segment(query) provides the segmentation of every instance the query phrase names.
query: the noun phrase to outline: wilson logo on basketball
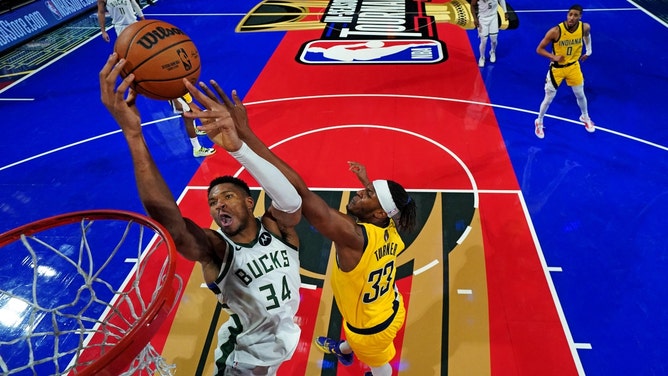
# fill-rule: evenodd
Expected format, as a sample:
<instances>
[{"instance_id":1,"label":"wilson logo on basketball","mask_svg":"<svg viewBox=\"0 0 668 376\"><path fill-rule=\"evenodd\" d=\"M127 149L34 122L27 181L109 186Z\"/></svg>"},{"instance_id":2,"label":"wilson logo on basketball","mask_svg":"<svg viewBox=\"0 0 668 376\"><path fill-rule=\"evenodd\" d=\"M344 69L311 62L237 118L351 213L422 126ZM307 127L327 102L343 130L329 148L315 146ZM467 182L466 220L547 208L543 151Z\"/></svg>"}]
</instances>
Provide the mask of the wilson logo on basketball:
<instances>
[{"instance_id":1,"label":"wilson logo on basketball","mask_svg":"<svg viewBox=\"0 0 668 376\"><path fill-rule=\"evenodd\" d=\"M146 49L150 49L157 44L162 40L170 37L176 35L186 35L180 29L176 28L171 28L157 27L157 28L144 34L136 43L140 45Z\"/></svg>"},{"instance_id":2,"label":"wilson logo on basketball","mask_svg":"<svg viewBox=\"0 0 668 376\"><path fill-rule=\"evenodd\" d=\"M126 59L126 63L121 72L121 76L125 78L130 74L134 74L133 89L140 94L156 100L169 100L183 96L188 92L183 82L184 78L191 82L198 82L201 66L199 53L194 43L182 29L176 26L160 20L142 20L129 25L119 36L114 45L114 50L120 58Z\"/></svg>"}]
</instances>

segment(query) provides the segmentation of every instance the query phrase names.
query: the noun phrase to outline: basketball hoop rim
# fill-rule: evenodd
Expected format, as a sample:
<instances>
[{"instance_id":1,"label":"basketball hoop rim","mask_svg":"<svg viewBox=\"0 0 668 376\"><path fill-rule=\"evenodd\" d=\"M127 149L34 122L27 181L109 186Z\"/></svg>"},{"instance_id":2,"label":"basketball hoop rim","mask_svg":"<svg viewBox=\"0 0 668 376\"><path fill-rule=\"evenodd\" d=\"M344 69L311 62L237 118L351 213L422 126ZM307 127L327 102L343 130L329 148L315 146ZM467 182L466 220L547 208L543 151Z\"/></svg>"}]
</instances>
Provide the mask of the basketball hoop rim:
<instances>
[{"instance_id":1,"label":"basketball hoop rim","mask_svg":"<svg viewBox=\"0 0 668 376\"><path fill-rule=\"evenodd\" d=\"M57 215L34 221L0 234L0 248L20 239L22 235L30 236L41 231L53 228L57 226L76 223L84 219L95 220L119 220L132 221L152 229L163 238L168 254L169 262L166 269L163 287L155 296L146 309L143 315L114 347L94 362L83 369L78 370L77 375L94 376L116 376L122 372L147 344L160 327L172 308L176 298L176 293L173 287L175 279L176 260L177 256L175 243L165 227L150 217L131 211L110 209L94 209L73 212Z\"/></svg>"}]
</instances>

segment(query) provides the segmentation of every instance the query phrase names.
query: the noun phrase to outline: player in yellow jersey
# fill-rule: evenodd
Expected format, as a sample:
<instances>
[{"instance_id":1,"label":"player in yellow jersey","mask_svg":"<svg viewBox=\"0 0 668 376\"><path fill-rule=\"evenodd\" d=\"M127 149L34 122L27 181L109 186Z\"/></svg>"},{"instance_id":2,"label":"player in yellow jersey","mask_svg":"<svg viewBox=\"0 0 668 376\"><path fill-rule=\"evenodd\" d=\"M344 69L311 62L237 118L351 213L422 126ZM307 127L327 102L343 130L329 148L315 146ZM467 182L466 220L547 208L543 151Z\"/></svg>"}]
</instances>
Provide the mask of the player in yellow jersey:
<instances>
[{"instance_id":1,"label":"player in yellow jersey","mask_svg":"<svg viewBox=\"0 0 668 376\"><path fill-rule=\"evenodd\" d=\"M239 136L253 151L276 166L295 187L302 199L302 214L315 229L334 243L337 259L332 278L332 285L337 306L343 317L346 340L341 341L322 337L316 339L317 347L329 354L335 354L344 365L352 364L354 352L359 360L368 365L372 370L367 374L375 376L392 376L392 368L389 363L396 353L393 341L397 333L404 323L405 313L402 297L395 285L396 269L396 257L405 247L398 230L409 232L416 227L416 204L401 185L391 180L376 180L370 183L363 165L349 161L349 169L357 175L364 187L353 196L344 213L331 207L321 197L309 190L302 178L288 165L269 150L249 128L246 111L235 92L231 92L234 102L230 101L218 85L211 81L212 85L225 104L226 112L221 109L215 94L204 85L207 96L190 84L185 83L195 99L206 107L207 111L184 115L203 119L202 129L213 132L228 110L234 118Z\"/></svg>"},{"instance_id":2,"label":"player in yellow jersey","mask_svg":"<svg viewBox=\"0 0 668 376\"><path fill-rule=\"evenodd\" d=\"M197 130L194 119L183 116L183 112L190 112L192 107L199 109L196 104L193 104L192 97L188 92L183 96L173 100L169 100L173 113L181 114L184 121L186 132L193 148L193 157L205 157L215 153L215 149L202 146L197 136L202 135L206 135L206 132L204 132Z\"/></svg>"},{"instance_id":3,"label":"player in yellow jersey","mask_svg":"<svg viewBox=\"0 0 668 376\"><path fill-rule=\"evenodd\" d=\"M339 261L333 271L332 286L337 306L344 319L345 341L338 341L325 337L316 337L316 346L325 352L335 354L344 365L352 364L353 350L359 359L372 368L371 375L391 376L392 370L388 363L397 354L392 341L405 321L405 310L402 297L395 285L396 257L406 247L398 232L395 218L401 223L402 211L398 209L394 199L406 204L402 209L406 217L414 217L415 204L402 187L393 181L385 180L376 180L370 183L364 166L356 162L348 162L350 170L356 174L365 189L357 194L346 207L349 214L357 216L356 211L367 195L371 198L375 195L379 205L365 210L377 210L376 214L385 213L382 221L371 219L357 221L366 239L356 264L347 268ZM335 239L337 250L337 257L341 254ZM411 222L409 228L415 225Z\"/></svg>"},{"instance_id":4,"label":"player in yellow jersey","mask_svg":"<svg viewBox=\"0 0 668 376\"><path fill-rule=\"evenodd\" d=\"M584 80L580 65L580 61L584 61L592 54L591 33L590 25L581 21L583 10L582 6L576 4L570 7L565 21L549 30L539 44L536 50L538 54L549 59L551 63L545 82L545 96L540 106L538 116L535 122L535 133L538 138L544 138L543 118L556 94L557 89L564 79L567 85L571 87L575 96L581 112L580 121L584 123L587 132L595 132L595 125L588 115L587 100L584 91ZM552 44L552 52L547 51L547 46ZM586 50L583 55L583 44Z\"/></svg>"}]
</instances>

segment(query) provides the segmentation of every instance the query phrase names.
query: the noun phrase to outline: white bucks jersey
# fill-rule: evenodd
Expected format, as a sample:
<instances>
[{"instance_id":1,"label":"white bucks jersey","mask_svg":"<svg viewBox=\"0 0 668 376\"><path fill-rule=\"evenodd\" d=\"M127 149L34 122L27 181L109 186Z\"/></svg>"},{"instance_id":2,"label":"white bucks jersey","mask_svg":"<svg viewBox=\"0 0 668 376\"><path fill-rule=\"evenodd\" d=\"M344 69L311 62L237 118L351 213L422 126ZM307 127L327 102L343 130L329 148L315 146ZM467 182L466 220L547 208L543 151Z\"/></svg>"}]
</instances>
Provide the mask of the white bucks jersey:
<instances>
[{"instance_id":1,"label":"white bucks jersey","mask_svg":"<svg viewBox=\"0 0 668 376\"><path fill-rule=\"evenodd\" d=\"M499 4L498 0L478 0L477 4L478 6L478 18L488 18L497 17L497 13Z\"/></svg>"},{"instance_id":2,"label":"white bucks jersey","mask_svg":"<svg viewBox=\"0 0 668 376\"><path fill-rule=\"evenodd\" d=\"M265 366L279 363L290 358L296 347L300 336L300 329L294 321L299 304L300 270L297 250L270 233L260 224L259 235L253 244L235 244L219 230L218 231L234 249L230 252L216 281L218 297L237 317L241 332L237 336L234 350L229 356L233 362ZM235 317L231 317L227 325L235 321Z\"/></svg>"},{"instance_id":3,"label":"white bucks jersey","mask_svg":"<svg viewBox=\"0 0 668 376\"><path fill-rule=\"evenodd\" d=\"M112 26L113 24L118 35L127 26L137 21L137 16L131 2L132 0L106 0L106 8L111 18Z\"/></svg>"}]
</instances>

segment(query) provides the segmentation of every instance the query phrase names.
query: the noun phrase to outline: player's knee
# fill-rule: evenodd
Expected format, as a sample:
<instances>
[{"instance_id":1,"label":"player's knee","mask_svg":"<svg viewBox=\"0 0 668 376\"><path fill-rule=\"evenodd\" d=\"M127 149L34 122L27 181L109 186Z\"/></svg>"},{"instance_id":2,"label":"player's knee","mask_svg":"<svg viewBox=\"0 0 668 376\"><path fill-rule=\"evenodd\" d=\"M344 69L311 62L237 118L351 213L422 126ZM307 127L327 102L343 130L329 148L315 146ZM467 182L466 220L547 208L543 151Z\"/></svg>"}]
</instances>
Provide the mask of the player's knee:
<instances>
[{"instance_id":1,"label":"player's knee","mask_svg":"<svg viewBox=\"0 0 668 376\"><path fill-rule=\"evenodd\" d=\"M584 98L585 96L584 90L584 86L583 84L579 84L581 85L572 86L572 88L574 95L578 98Z\"/></svg>"},{"instance_id":2,"label":"player's knee","mask_svg":"<svg viewBox=\"0 0 668 376\"><path fill-rule=\"evenodd\" d=\"M545 91L545 98L543 98L549 102L550 102L553 100L556 95L556 91L552 85L550 84L546 84Z\"/></svg>"}]
</instances>

